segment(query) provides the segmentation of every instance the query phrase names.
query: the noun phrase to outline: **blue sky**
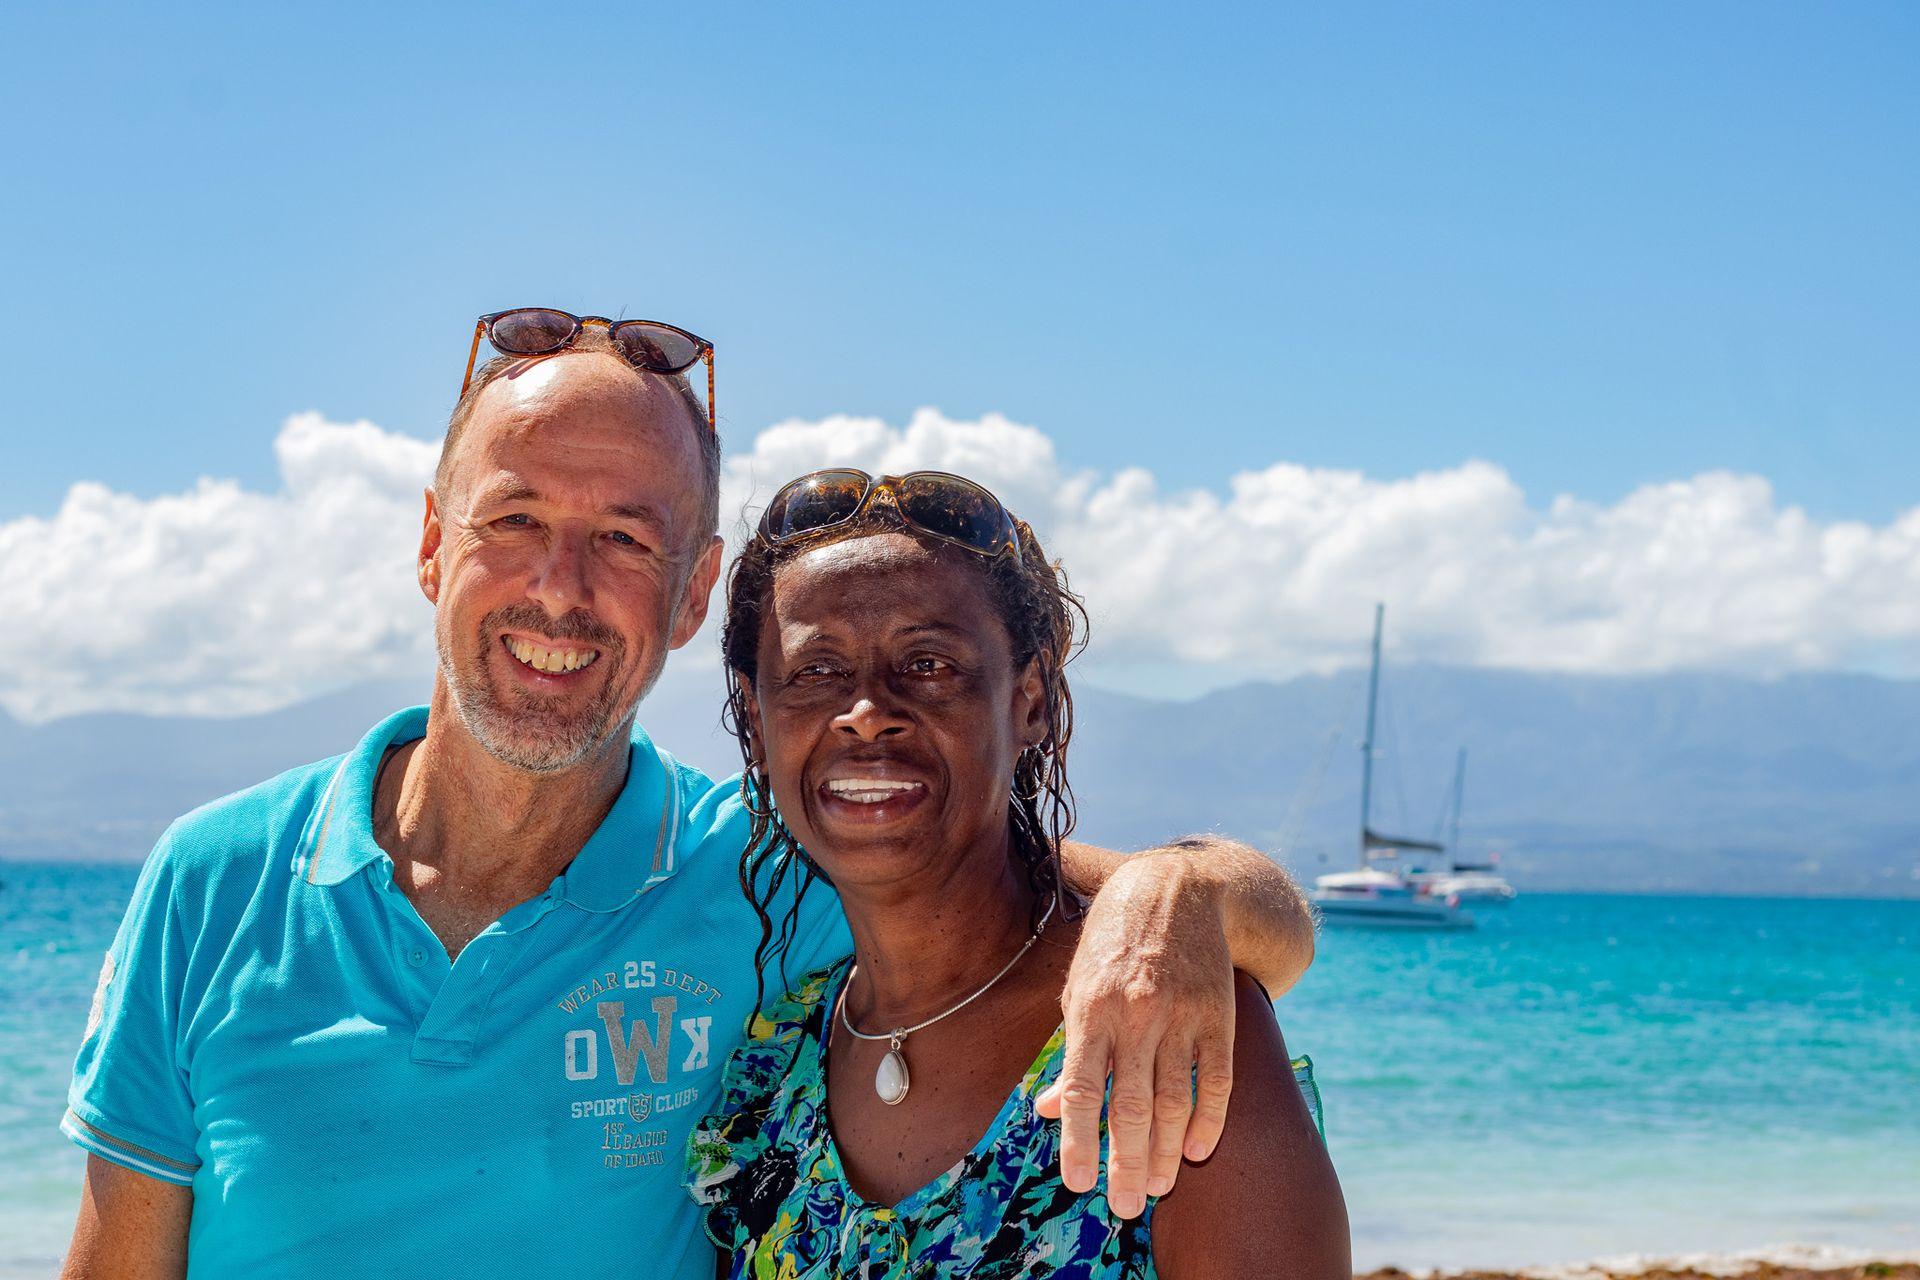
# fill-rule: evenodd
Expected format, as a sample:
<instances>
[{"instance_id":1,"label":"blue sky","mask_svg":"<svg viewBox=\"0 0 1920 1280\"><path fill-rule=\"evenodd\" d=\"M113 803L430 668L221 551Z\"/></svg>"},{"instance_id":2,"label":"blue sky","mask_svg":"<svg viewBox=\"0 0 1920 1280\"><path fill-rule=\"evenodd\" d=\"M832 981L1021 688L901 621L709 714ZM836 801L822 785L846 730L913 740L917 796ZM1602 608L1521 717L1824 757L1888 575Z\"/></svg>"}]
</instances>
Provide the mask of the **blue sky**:
<instances>
[{"instance_id":1,"label":"blue sky","mask_svg":"<svg viewBox=\"0 0 1920 1280\"><path fill-rule=\"evenodd\" d=\"M717 342L726 513L813 466L959 469L1002 492L1069 566L1095 622L1084 678L1165 695L1362 663L1374 602L1388 602L1391 660L1584 673L1853 671L1920 679L1920 6L1447 4L1296 7L956 6L11 6L0 19L0 234L12 328L0 348L0 597L18 602L13 648L62 662L0 664L0 711L40 720L87 710L254 711L430 662L429 616L408 571L432 458L477 313L529 303L674 321ZM688 681L711 680L711 642L679 663Z\"/></svg>"},{"instance_id":2,"label":"blue sky","mask_svg":"<svg viewBox=\"0 0 1920 1280\"><path fill-rule=\"evenodd\" d=\"M1231 473L1282 459L1393 478L1484 457L1507 469L1535 503L1564 491L1607 503L1639 484L1720 468L1760 474L1817 517L1885 521L1913 504L1920 463L1920 76L1920 9L1904 5L1009 7L779 6L231 7L10 6L0 24L0 108L8 122L0 223L15 336L0 353L9 466L0 471L0 519L52 512L76 479L145 496L180 490L205 473L272 488L274 432L300 409L428 436L444 419L476 312L530 302L672 319L717 340L724 425L739 440L786 416L1003 413L1039 425L1078 466L1150 466L1165 485L1222 487Z\"/></svg>"}]
</instances>

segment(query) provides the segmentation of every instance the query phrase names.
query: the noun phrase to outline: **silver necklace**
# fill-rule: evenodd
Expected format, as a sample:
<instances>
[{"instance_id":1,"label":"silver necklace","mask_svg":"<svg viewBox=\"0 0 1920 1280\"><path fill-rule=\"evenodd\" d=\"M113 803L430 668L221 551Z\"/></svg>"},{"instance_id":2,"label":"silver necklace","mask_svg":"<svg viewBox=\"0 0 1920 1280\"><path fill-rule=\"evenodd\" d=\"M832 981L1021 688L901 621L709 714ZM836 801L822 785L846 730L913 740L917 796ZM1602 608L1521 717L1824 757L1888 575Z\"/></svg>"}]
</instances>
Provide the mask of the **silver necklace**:
<instances>
[{"instance_id":1,"label":"silver necklace","mask_svg":"<svg viewBox=\"0 0 1920 1280\"><path fill-rule=\"evenodd\" d=\"M957 1012L981 996L1014 968L1038 939L1050 920L1057 900L1056 894L1031 935L1001 970L983 986L948 1009L911 1027L901 1027L884 1034L865 1034L852 1025L846 1013L846 997L857 970L857 964L850 969L837 1001L840 1022L849 1034L863 1041L887 1041L891 1045L876 1071L875 1090L881 1101L888 1106L898 1105L906 1098L910 1087L910 1075L904 1053L904 1044L908 1036Z\"/></svg>"}]
</instances>

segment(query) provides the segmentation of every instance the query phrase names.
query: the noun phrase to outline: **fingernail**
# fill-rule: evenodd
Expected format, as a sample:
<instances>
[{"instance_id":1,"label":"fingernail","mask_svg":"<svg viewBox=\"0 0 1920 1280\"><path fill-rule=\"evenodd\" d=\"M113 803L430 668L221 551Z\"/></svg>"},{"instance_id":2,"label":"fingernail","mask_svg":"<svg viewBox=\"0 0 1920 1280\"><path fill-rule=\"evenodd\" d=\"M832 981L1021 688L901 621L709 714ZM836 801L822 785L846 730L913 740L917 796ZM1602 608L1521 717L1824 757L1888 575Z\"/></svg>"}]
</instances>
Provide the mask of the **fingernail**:
<instances>
[{"instance_id":1,"label":"fingernail","mask_svg":"<svg viewBox=\"0 0 1920 1280\"><path fill-rule=\"evenodd\" d=\"M1092 1169L1085 1165L1077 1164L1070 1167L1065 1173L1064 1178L1070 1189L1080 1192L1090 1189L1094 1181L1094 1175Z\"/></svg>"},{"instance_id":2,"label":"fingernail","mask_svg":"<svg viewBox=\"0 0 1920 1280\"><path fill-rule=\"evenodd\" d=\"M1154 1196L1164 1195L1173 1187L1173 1179L1161 1175L1152 1177L1148 1181L1148 1194Z\"/></svg>"},{"instance_id":3,"label":"fingernail","mask_svg":"<svg viewBox=\"0 0 1920 1280\"><path fill-rule=\"evenodd\" d=\"M1204 1160L1209 1155L1204 1143L1197 1141L1186 1144L1184 1151L1185 1158L1190 1161L1197 1162Z\"/></svg>"},{"instance_id":4,"label":"fingernail","mask_svg":"<svg viewBox=\"0 0 1920 1280\"><path fill-rule=\"evenodd\" d=\"M1110 1207L1118 1215L1124 1217L1137 1217L1144 1207L1138 1196L1133 1193L1116 1193L1109 1196Z\"/></svg>"}]
</instances>

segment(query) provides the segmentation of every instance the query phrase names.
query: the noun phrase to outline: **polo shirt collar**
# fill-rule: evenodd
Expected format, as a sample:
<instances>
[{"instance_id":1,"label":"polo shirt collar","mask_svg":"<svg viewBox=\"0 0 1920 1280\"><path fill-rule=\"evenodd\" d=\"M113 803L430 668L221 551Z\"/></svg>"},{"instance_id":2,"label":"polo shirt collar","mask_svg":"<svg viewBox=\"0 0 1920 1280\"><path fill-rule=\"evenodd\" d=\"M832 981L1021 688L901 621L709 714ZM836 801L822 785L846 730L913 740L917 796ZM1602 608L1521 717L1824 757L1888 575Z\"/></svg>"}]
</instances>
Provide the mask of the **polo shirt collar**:
<instances>
[{"instance_id":1,"label":"polo shirt collar","mask_svg":"<svg viewBox=\"0 0 1920 1280\"><path fill-rule=\"evenodd\" d=\"M551 893L582 909L598 913L616 910L675 872L684 799L672 773L644 731L634 725L627 779L608 814L552 887ZM425 736L429 708L418 706L399 711L379 723L339 762L322 797L309 816L293 861L292 873L314 885L334 886L351 878L371 863L388 859L372 830L372 805L380 766L389 749Z\"/></svg>"}]
</instances>

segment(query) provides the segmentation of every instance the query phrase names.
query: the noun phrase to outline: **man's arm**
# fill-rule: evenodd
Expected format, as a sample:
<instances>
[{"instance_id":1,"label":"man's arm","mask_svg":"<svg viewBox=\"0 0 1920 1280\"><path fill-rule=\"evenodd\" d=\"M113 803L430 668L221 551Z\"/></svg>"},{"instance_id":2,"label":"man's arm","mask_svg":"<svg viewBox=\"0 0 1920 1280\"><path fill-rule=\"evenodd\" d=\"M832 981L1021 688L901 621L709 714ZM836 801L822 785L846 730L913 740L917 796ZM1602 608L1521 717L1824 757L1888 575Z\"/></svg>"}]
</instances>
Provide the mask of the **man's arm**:
<instances>
[{"instance_id":1,"label":"man's arm","mask_svg":"<svg viewBox=\"0 0 1920 1280\"><path fill-rule=\"evenodd\" d=\"M60 1280L178 1280L186 1274L187 1243L192 1204L191 1189L148 1177L89 1153L85 1182L74 1234Z\"/></svg>"},{"instance_id":2,"label":"man's arm","mask_svg":"<svg viewBox=\"0 0 1920 1280\"><path fill-rule=\"evenodd\" d=\"M1316 952L1313 912L1304 893L1283 868L1263 853L1229 838L1204 834L1188 836L1130 855L1072 841L1063 847L1062 866L1068 886L1097 903L1103 913L1124 912L1143 925L1156 921L1170 922L1188 911L1219 923L1234 967L1250 975L1275 999L1289 990L1308 969Z\"/></svg>"},{"instance_id":3,"label":"man's arm","mask_svg":"<svg viewBox=\"0 0 1920 1280\"><path fill-rule=\"evenodd\" d=\"M1087 1190L1098 1180L1099 1122L1104 1102L1109 1126L1108 1201L1115 1214L1131 1217L1144 1210L1145 1198L1171 1189L1183 1159L1206 1160L1220 1138L1231 1091L1235 1010L1233 969L1241 967L1275 995L1292 987L1313 957L1313 917L1306 899L1285 872L1259 851L1215 836L1191 836L1129 857L1069 841L1062 853L1067 884L1093 896L1064 994L1067 1055L1059 1080L1039 1099L1041 1113L1062 1118L1062 1179L1071 1190Z\"/></svg>"}]
</instances>

